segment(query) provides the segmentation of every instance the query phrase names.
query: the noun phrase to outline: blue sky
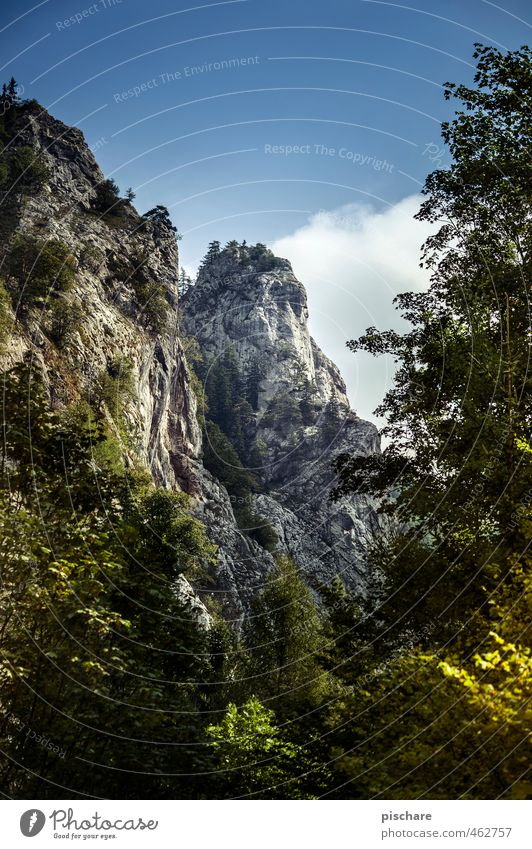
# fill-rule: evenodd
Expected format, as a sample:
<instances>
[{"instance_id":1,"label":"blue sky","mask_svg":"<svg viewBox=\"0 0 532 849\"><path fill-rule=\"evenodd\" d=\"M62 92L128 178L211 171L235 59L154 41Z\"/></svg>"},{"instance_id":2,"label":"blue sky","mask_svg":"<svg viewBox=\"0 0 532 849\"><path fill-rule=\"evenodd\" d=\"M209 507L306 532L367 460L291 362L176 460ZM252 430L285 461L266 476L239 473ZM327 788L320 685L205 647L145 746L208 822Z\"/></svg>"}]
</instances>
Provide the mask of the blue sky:
<instances>
[{"instance_id":1,"label":"blue sky","mask_svg":"<svg viewBox=\"0 0 532 849\"><path fill-rule=\"evenodd\" d=\"M137 193L136 205L141 212L158 203L166 204L182 236L182 260L194 270L211 239L262 241L284 250L308 288L314 333L330 355L341 361L355 406L367 416L388 383L389 367L369 365L345 352L345 341L369 324L393 321L391 298L400 289L425 285L418 272L418 246L426 232L411 219L425 174L449 161L439 142L439 126L453 108L442 99L441 84L447 80L471 82L473 41L511 49L530 41L530 5L523 0L495 3L478 0L412 0L415 6L369 0L282 0L212 3L124 0L50 0L40 3L4 2L0 37L4 78L14 75L24 86L24 97L35 97L59 118L82 129L106 174L115 178L123 190L131 185ZM361 371L372 377L361 386Z\"/></svg>"}]
</instances>

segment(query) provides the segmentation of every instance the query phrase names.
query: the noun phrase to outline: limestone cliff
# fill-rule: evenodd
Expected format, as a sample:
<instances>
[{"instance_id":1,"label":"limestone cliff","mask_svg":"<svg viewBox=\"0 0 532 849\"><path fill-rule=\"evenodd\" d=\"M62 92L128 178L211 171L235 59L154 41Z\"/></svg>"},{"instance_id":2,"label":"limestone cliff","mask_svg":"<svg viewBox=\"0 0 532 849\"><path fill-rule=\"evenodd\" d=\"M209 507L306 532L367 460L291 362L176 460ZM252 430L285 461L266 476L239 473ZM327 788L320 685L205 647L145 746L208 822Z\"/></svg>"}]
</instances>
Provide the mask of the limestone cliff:
<instances>
[{"instance_id":1,"label":"limestone cliff","mask_svg":"<svg viewBox=\"0 0 532 849\"><path fill-rule=\"evenodd\" d=\"M9 188L0 193L4 276L9 284L13 246L28 237L41 247L52 242L66 246L75 268L75 284L67 291L28 301L19 275L20 300L13 296L13 328L0 365L5 369L29 353L43 366L53 403L58 406L102 393L102 387L118 386L125 369L128 384L119 412L108 392L103 400L129 457L136 457L150 470L156 485L187 491L218 549L217 564L210 583L195 590L218 597L228 618L240 619L253 592L260 586L276 552L288 552L314 584L341 573L349 584L363 590L368 585L363 555L367 533L377 524L373 507L365 498L353 498L334 505L329 500L332 458L340 451L367 453L379 450L377 430L350 411L341 375L308 335L306 291L296 279L287 260L274 259L260 246L251 250L235 245L208 258L196 284L178 305L179 258L175 234L167 217L156 212L141 217L130 201L116 197L108 204L109 186L79 131L63 125L34 102L16 108L9 154L29 156L47 173L36 190ZM194 336L205 363L221 355L229 345L234 348L243 380L254 386L239 451L246 464L253 454L253 505L258 514L266 516L278 535L275 550L267 550L235 517L235 504L224 483L205 468L203 423L185 350ZM58 316L78 316L58 336Z\"/></svg>"},{"instance_id":2,"label":"limestone cliff","mask_svg":"<svg viewBox=\"0 0 532 849\"><path fill-rule=\"evenodd\" d=\"M260 484L254 501L258 514L266 517L278 534L277 551L290 555L313 584L329 580L339 573L350 586L364 591L369 583L363 557L369 534L378 526L373 504L364 496L355 496L333 504L329 494L334 481L331 462L340 451L364 454L379 451L379 434L373 425L358 418L350 409L344 383L335 365L324 355L309 334L306 292L286 259L278 259L262 246L240 246L235 243L223 250L213 250L200 271L196 284L187 291L182 300L182 330L195 339L216 380L220 378L215 364L230 349L239 365L244 398L252 408L245 420L244 459ZM205 374L206 395L216 391L208 369ZM261 447L250 453L249 446Z\"/></svg>"}]
</instances>

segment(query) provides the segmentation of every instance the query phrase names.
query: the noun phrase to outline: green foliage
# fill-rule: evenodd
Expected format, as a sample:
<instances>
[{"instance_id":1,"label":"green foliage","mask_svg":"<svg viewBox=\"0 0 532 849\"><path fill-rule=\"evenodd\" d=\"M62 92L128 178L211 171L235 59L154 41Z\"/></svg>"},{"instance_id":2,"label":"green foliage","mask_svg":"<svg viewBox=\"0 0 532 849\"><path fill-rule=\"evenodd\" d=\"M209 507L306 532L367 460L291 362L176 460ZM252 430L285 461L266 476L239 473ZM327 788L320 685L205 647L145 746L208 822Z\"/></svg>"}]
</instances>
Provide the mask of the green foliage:
<instances>
[{"instance_id":1,"label":"green foliage","mask_svg":"<svg viewBox=\"0 0 532 849\"><path fill-rule=\"evenodd\" d=\"M304 772L317 765L309 763L304 751L288 739L276 725L274 712L265 708L256 697L251 697L239 710L235 704L229 704L225 716L218 725L211 725L206 729L213 742L213 747L216 753L216 765L221 774L225 792L234 797L248 797L268 799L289 798L296 799L315 798L304 790Z\"/></svg>"},{"instance_id":2,"label":"green foliage","mask_svg":"<svg viewBox=\"0 0 532 849\"><path fill-rule=\"evenodd\" d=\"M179 273L178 282L178 293L180 297L184 296L193 286L194 284L190 276L185 272L184 268L181 268Z\"/></svg>"},{"instance_id":3,"label":"green foliage","mask_svg":"<svg viewBox=\"0 0 532 849\"><path fill-rule=\"evenodd\" d=\"M263 358L257 354L252 360L248 368L245 379L245 385L246 397L253 410L257 411L259 403L259 398L262 382L265 378L267 373L266 364Z\"/></svg>"},{"instance_id":4,"label":"green foliage","mask_svg":"<svg viewBox=\"0 0 532 849\"><path fill-rule=\"evenodd\" d=\"M113 178L104 180L98 184L93 202L93 207L94 211L104 216L114 217L121 216L123 209L123 204L120 197L119 188L115 180Z\"/></svg>"},{"instance_id":5,"label":"green foliage","mask_svg":"<svg viewBox=\"0 0 532 849\"><path fill-rule=\"evenodd\" d=\"M203 462L206 468L221 481L228 491L233 507L235 517L240 528L260 545L269 551L274 551L278 540L276 532L263 516L252 509L253 494L257 489L257 482L253 474L244 467L237 452L226 435L214 422L207 420L206 427Z\"/></svg>"},{"instance_id":6,"label":"green foliage","mask_svg":"<svg viewBox=\"0 0 532 849\"><path fill-rule=\"evenodd\" d=\"M105 255L97 246L90 242L86 242L83 247L80 256L80 262L83 267L93 272L97 272L101 267L105 259Z\"/></svg>"},{"instance_id":7,"label":"green foliage","mask_svg":"<svg viewBox=\"0 0 532 849\"><path fill-rule=\"evenodd\" d=\"M244 643L249 653L248 674L254 692L273 703L278 716L293 717L305 707L316 706L323 698L327 688L328 678L320 663L319 655L323 638L320 620L314 600L292 561L283 556L269 574L263 589L253 600L250 616L244 627Z\"/></svg>"},{"instance_id":8,"label":"green foliage","mask_svg":"<svg viewBox=\"0 0 532 849\"><path fill-rule=\"evenodd\" d=\"M133 398L133 370L131 362L125 357L120 355L109 361L106 369L99 375L96 392L96 402L105 405L113 419L120 424L127 405Z\"/></svg>"},{"instance_id":9,"label":"green foliage","mask_svg":"<svg viewBox=\"0 0 532 849\"><path fill-rule=\"evenodd\" d=\"M330 442L336 439L341 433L345 418L345 412L342 408L336 395L332 394L323 411L323 416L320 422L321 430L324 440Z\"/></svg>"},{"instance_id":10,"label":"green foliage","mask_svg":"<svg viewBox=\"0 0 532 849\"><path fill-rule=\"evenodd\" d=\"M76 262L67 245L56 239L40 240L28 235L17 235L6 260L6 282L12 296L14 306L27 307L36 304L42 304L44 299L62 292L68 292L74 284L76 271Z\"/></svg>"},{"instance_id":11,"label":"green foliage","mask_svg":"<svg viewBox=\"0 0 532 849\"><path fill-rule=\"evenodd\" d=\"M131 279L136 298L141 308L141 314L146 326L157 334L163 333L167 328L169 313L169 304L166 298L166 291L164 285L154 278L146 271L145 266L141 265L136 268L134 275Z\"/></svg>"},{"instance_id":12,"label":"green foliage","mask_svg":"<svg viewBox=\"0 0 532 849\"><path fill-rule=\"evenodd\" d=\"M523 281L529 277L532 242L530 167L525 152L531 145L532 57L528 47L507 54L477 44L476 88L447 84L445 97L457 99L461 107L453 121L443 125L443 136L454 158L450 168L428 175L420 219L444 224L425 244L424 262L433 274L428 292L400 295L396 302L411 329L402 334L370 328L351 348L392 355L399 366L394 386L376 412L387 417L388 445L380 457L339 459L339 494L365 491L383 498L390 530L373 549L370 564L384 578L374 617L352 628L373 645L372 653L357 682L349 680L329 719L336 762L335 778L341 798L529 798L532 788L528 754L532 689L528 627L530 619L530 554L532 470L530 447L529 306Z\"/></svg>"},{"instance_id":13,"label":"green foliage","mask_svg":"<svg viewBox=\"0 0 532 849\"><path fill-rule=\"evenodd\" d=\"M219 241L214 241L209 244L207 252L200 266L200 273L207 273L215 268L220 261L234 267L239 271L260 272L267 272L285 265L285 260L277 258L267 246L261 243L251 246L245 242L239 243L233 240L228 243L222 250Z\"/></svg>"},{"instance_id":14,"label":"green foliage","mask_svg":"<svg viewBox=\"0 0 532 849\"><path fill-rule=\"evenodd\" d=\"M198 629L187 607L175 592L174 577L195 568L212 553L199 523L191 517L185 497L155 490L143 479L106 464L102 452L95 464L95 448L107 440L101 422L86 423L84 411L52 412L39 373L28 363L3 375L5 432L0 493L1 573L0 681L2 688L0 730L6 755L0 767L3 791L18 797L54 798L58 787L68 787L72 796L92 795L96 784L100 794L112 797L197 797L204 792L199 783L175 775L205 771L208 756L192 744L202 729L200 710L204 694L191 682L211 679L208 634ZM45 736L51 746L34 742L37 734Z\"/></svg>"},{"instance_id":15,"label":"green foliage","mask_svg":"<svg viewBox=\"0 0 532 849\"><path fill-rule=\"evenodd\" d=\"M166 298L166 290L163 284L152 274L147 265L147 257L144 253L133 257L133 262L115 255L109 256L109 265L113 278L119 280L132 288L137 302L140 308L140 317L146 328L157 334L163 334L167 328L170 306Z\"/></svg>"},{"instance_id":16,"label":"green foliage","mask_svg":"<svg viewBox=\"0 0 532 849\"><path fill-rule=\"evenodd\" d=\"M0 187L5 190L10 189L15 193L27 194L37 192L48 180L50 175L48 167L41 153L28 146L20 146L0 153Z\"/></svg>"},{"instance_id":17,"label":"green foliage","mask_svg":"<svg viewBox=\"0 0 532 849\"><path fill-rule=\"evenodd\" d=\"M418 217L430 221L449 220L425 246L425 262L432 270L432 281L428 292L399 295L396 303L412 328L403 334L371 328L351 348L391 354L399 364L394 385L377 411L389 420L385 433L389 442L381 457L339 459L340 493L354 490L369 491L384 498L389 512L408 525L403 546L400 541L390 554L388 571L404 577L410 562L432 564L413 572L409 593L416 595L418 575L422 592L431 572L433 577L448 575L467 590L457 596L464 602L461 613L455 603L448 618L466 614L480 588L474 577L493 551L513 545L509 527L514 506L525 499L532 486L531 466L524 463L515 439L526 438L530 429L531 378L528 363L528 296L522 282L529 274L532 234L529 166L521 151L532 141L528 117L532 94L532 77L529 48L508 54L478 46L477 89L448 85L447 96L456 98L464 108L442 131L455 160L449 169L437 171L427 178L425 200Z\"/></svg>"},{"instance_id":18,"label":"green foliage","mask_svg":"<svg viewBox=\"0 0 532 849\"><path fill-rule=\"evenodd\" d=\"M49 319L50 325L49 335L59 349L64 349L72 342L75 336L81 329L84 317L84 313L80 303L76 300L67 298L63 295L59 295L53 302L51 306Z\"/></svg>"},{"instance_id":19,"label":"green foliage","mask_svg":"<svg viewBox=\"0 0 532 849\"><path fill-rule=\"evenodd\" d=\"M339 495L357 492L380 496L391 520L370 553L376 580L371 603L353 599L340 579L318 588L322 611L291 561L282 557L253 601L240 637L219 621L207 632L200 630L175 588L180 575L199 576L214 554L184 495L154 489L147 475L128 469L103 414L83 404L60 413L51 408L43 379L30 360L3 374L3 439L1 444L0 541L0 737L7 756L0 765L4 794L19 798L53 798L66 786L70 794L144 798L531 798L530 749L532 658L528 635L531 611L532 457L530 434L529 315L524 280L529 279L531 240L529 145L532 68L529 48L506 54L478 46L477 89L448 85L446 97L456 97L464 108L443 130L454 164L429 176L421 218L447 222L426 245L425 260L434 273L429 292L401 295L397 302L411 327L403 334L370 330L352 348L393 354L399 365L396 381L379 411L388 416L388 445L381 456L341 459ZM230 348L216 362L202 362L192 347L198 395L206 384L204 463L227 487L240 525L252 536L262 521L251 509L258 481L244 466L262 379L260 362L243 374ZM295 422L314 424L313 391L302 374L294 374L294 393L279 393L265 417L280 432ZM99 399L119 419L131 393L131 366L118 357L100 378ZM266 248L212 243L205 273L222 257L252 273L271 262ZM28 242L10 259L6 289L17 292L42 253ZM69 288L53 255L40 265L34 298ZM23 722L64 749L64 758L19 732ZM324 412L321 430L333 438L342 414L333 401ZM0 336L10 311L0 294ZM257 442L252 453L260 466L265 448Z\"/></svg>"},{"instance_id":20,"label":"green foliage","mask_svg":"<svg viewBox=\"0 0 532 849\"><path fill-rule=\"evenodd\" d=\"M2 204L2 214L0 218L0 238L5 245L9 242L18 225L24 203L28 195L35 196L49 179L49 171L44 154L27 145L21 145L21 131L27 126L28 118L35 106L35 101L21 101L17 94L17 84L12 79L9 84L4 84L0 101L0 189L3 193Z\"/></svg>"},{"instance_id":21,"label":"green foliage","mask_svg":"<svg viewBox=\"0 0 532 849\"><path fill-rule=\"evenodd\" d=\"M207 421L203 460L206 468L224 484L235 503L245 503L249 498L251 493L256 490L256 481L252 475L242 464L236 451L227 437L219 427L213 421Z\"/></svg>"},{"instance_id":22,"label":"green foliage","mask_svg":"<svg viewBox=\"0 0 532 849\"><path fill-rule=\"evenodd\" d=\"M161 228L167 230L177 233L177 228L172 223L168 210L165 206L158 205L144 214L143 218L155 224L157 228ZM181 238L178 234L177 239Z\"/></svg>"},{"instance_id":23,"label":"green foliage","mask_svg":"<svg viewBox=\"0 0 532 849\"><path fill-rule=\"evenodd\" d=\"M303 418L297 398L288 391L283 391L276 394L270 401L261 421L261 426L271 428L285 438L291 434L295 436L294 431L303 424Z\"/></svg>"}]
</instances>

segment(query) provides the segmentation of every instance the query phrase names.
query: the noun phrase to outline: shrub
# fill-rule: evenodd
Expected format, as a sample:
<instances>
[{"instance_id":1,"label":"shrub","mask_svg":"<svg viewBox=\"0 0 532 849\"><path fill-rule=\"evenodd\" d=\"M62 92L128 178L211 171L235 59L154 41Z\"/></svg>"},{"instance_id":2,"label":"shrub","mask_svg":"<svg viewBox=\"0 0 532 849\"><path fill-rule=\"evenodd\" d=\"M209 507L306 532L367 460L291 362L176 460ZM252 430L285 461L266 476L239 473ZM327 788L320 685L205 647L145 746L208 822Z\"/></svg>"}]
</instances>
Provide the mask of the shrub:
<instances>
[{"instance_id":1,"label":"shrub","mask_svg":"<svg viewBox=\"0 0 532 849\"><path fill-rule=\"evenodd\" d=\"M104 261L105 257L102 251L93 244L89 242L84 245L80 257L80 262L83 267L93 272L95 272L99 270Z\"/></svg>"},{"instance_id":2,"label":"shrub","mask_svg":"<svg viewBox=\"0 0 532 849\"><path fill-rule=\"evenodd\" d=\"M133 393L133 370L131 362L125 356L118 356L108 362L107 368L99 375L97 391L97 401L106 405L112 418L120 425L124 410Z\"/></svg>"},{"instance_id":3,"label":"shrub","mask_svg":"<svg viewBox=\"0 0 532 849\"><path fill-rule=\"evenodd\" d=\"M49 169L41 153L28 146L21 146L10 150L5 150L0 153L0 188L6 191L12 188L14 194L23 194L29 192L37 192L46 182L49 178Z\"/></svg>"},{"instance_id":4,"label":"shrub","mask_svg":"<svg viewBox=\"0 0 532 849\"><path fill-rule=\"evenodd\" d=\"M144 220L150 221L156 225L165 227L174 232L177 232L177 228L172 223L168 210L165 206L159 205L146 212L143 216Z\"/></svg>"},{"instance_id":5,"label":"shrub","mask_svg":"<svg viewBox=\"0 0 532 849\"><path fill-rule=\"evenodd\" d=\"M81 327L84 316L83 310L78 301L67 300L64 296L59 296L53 303L51 307L50 326L49 336L59 349L65 348L72 340Z\"/></svg>"},{"instance_id":6,"label":"shrub","mask_svg":"<svg viewBox=\"0 0 532 849\"><path fill-rule=\"evenodd\" d=\"M261 423L262 427L270 427L282 434L286 435L293 430L302 425L302 416L298 401L286 392L281 392L272 398L262 418Z\"/></svg>"},{"instance_id":7,"label":"shrub","mask_svg":"<svg viewBox=\"0 0 532 849\"><path fill-rule=\"evenodd\" d=\"M122 210L122 201L119 195L119 188L116 182L112 179L107 179L98 184L96 191L96 195L93 201L93 209L103 215L114 216L119 216Z\"/></svg>"},{"instance_id":8,"label":"shrub","mask_svg":"<svg viewBox=\"0 0 532 849\"><path fill-rule=\"evenodd\" d=\"M247 535L267 551L272 552L276 549L278 542L278 536L272 525L260 514L256 512L247 504L234 508L235 518L240 529L246 532Z\"/></svg>"},{"instance_id":9,"label":"shrub","mask_svg":"<svg viewBox=\"0 0 532 849\"><path fill-rule=\"evenodd\" d=\"M72 288L75 278L76 262L67 245L56 239L44 241L25 235L18 235L7 258L8 284L15 299L25 306L40 300L51 294L68 291Z\"/></svg>"}]
</instances>

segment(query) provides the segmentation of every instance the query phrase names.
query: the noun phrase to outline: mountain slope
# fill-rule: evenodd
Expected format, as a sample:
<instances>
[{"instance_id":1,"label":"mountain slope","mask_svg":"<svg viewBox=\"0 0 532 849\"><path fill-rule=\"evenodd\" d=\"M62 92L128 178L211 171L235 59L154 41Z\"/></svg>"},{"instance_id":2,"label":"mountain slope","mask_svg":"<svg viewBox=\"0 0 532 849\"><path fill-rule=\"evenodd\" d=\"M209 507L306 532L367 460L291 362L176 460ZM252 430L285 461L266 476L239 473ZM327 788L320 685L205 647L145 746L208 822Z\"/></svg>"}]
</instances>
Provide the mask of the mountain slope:
<instances>
[{"instance_id":1,"label":"mountain slope","mask_svg":"<svg viewBox=\"0 0 532 849\"><path fill-rule=\"evenodd\" d=\"M186 335L196 339L203 356L202 374L210 407L205 415L213 417L240 451L240 458L258 480L253 506L276 530L279 541L277 550L290 555L313 583L329 580L339 573L351 587L364 590L369 580L364 565L364 551L369 532L378 526L373 504L363 495L332 503L329 496L334 480L331 461L340 452L365 454L379 451L379 434L373 425L360 419L350 410L344 383L335 365L324 355L309 334L306 292L287 260L276 258L262 246L233 245L222 250L212 247L195 284L183 295L181 326ZM230 399L226 419L218 401L213 412L210 397L219 395L219 383L225 379L224 366L233 382L240 383L240 394ZM240 414L243 436L235 432L235 422Z\"/></svg>"},{"instance_id":2,"label":"mountain slope","mask_svg":"<svg viewBox=\"0 0 532 849\"><path fill-rule=\"evenodd\" d=\"M28 355L42 366L54 405L89 403L103 408L129 460L147 468L158 486L186 491L219 551L211 582L196 589L218 598L228 619L239 619L278 553L289 553L313 585L340 573L350 585L364 591L369 583L363 561L367 532L377 525L373 505L365 498L354 497L337 504L330 503L331 461L339 451L367 453L379 450L377 430L350 412L341 375L308 335L306 294L287 261L274 258L262 247L232 246L210 252L196 283L178 308L179 257L174 230L165 211L159 207L143 216L105 179L79 130L67 127L32 101L14 107L4 118L2 164L8 175L0 189L3 243L2 276L11 303L9 337L0 358L4 370ZM230 422L223 420L224 393L204 374L209 406L207 440L201 406L198 412L197 382L186 360L192 337L196 338L201 355L200 372L222 355L230 358L241 406L232 410ZM238 486L229 484L223 459L220 467L211 443L213 433L235 451Z\"/></svg>"}]
</instances>

